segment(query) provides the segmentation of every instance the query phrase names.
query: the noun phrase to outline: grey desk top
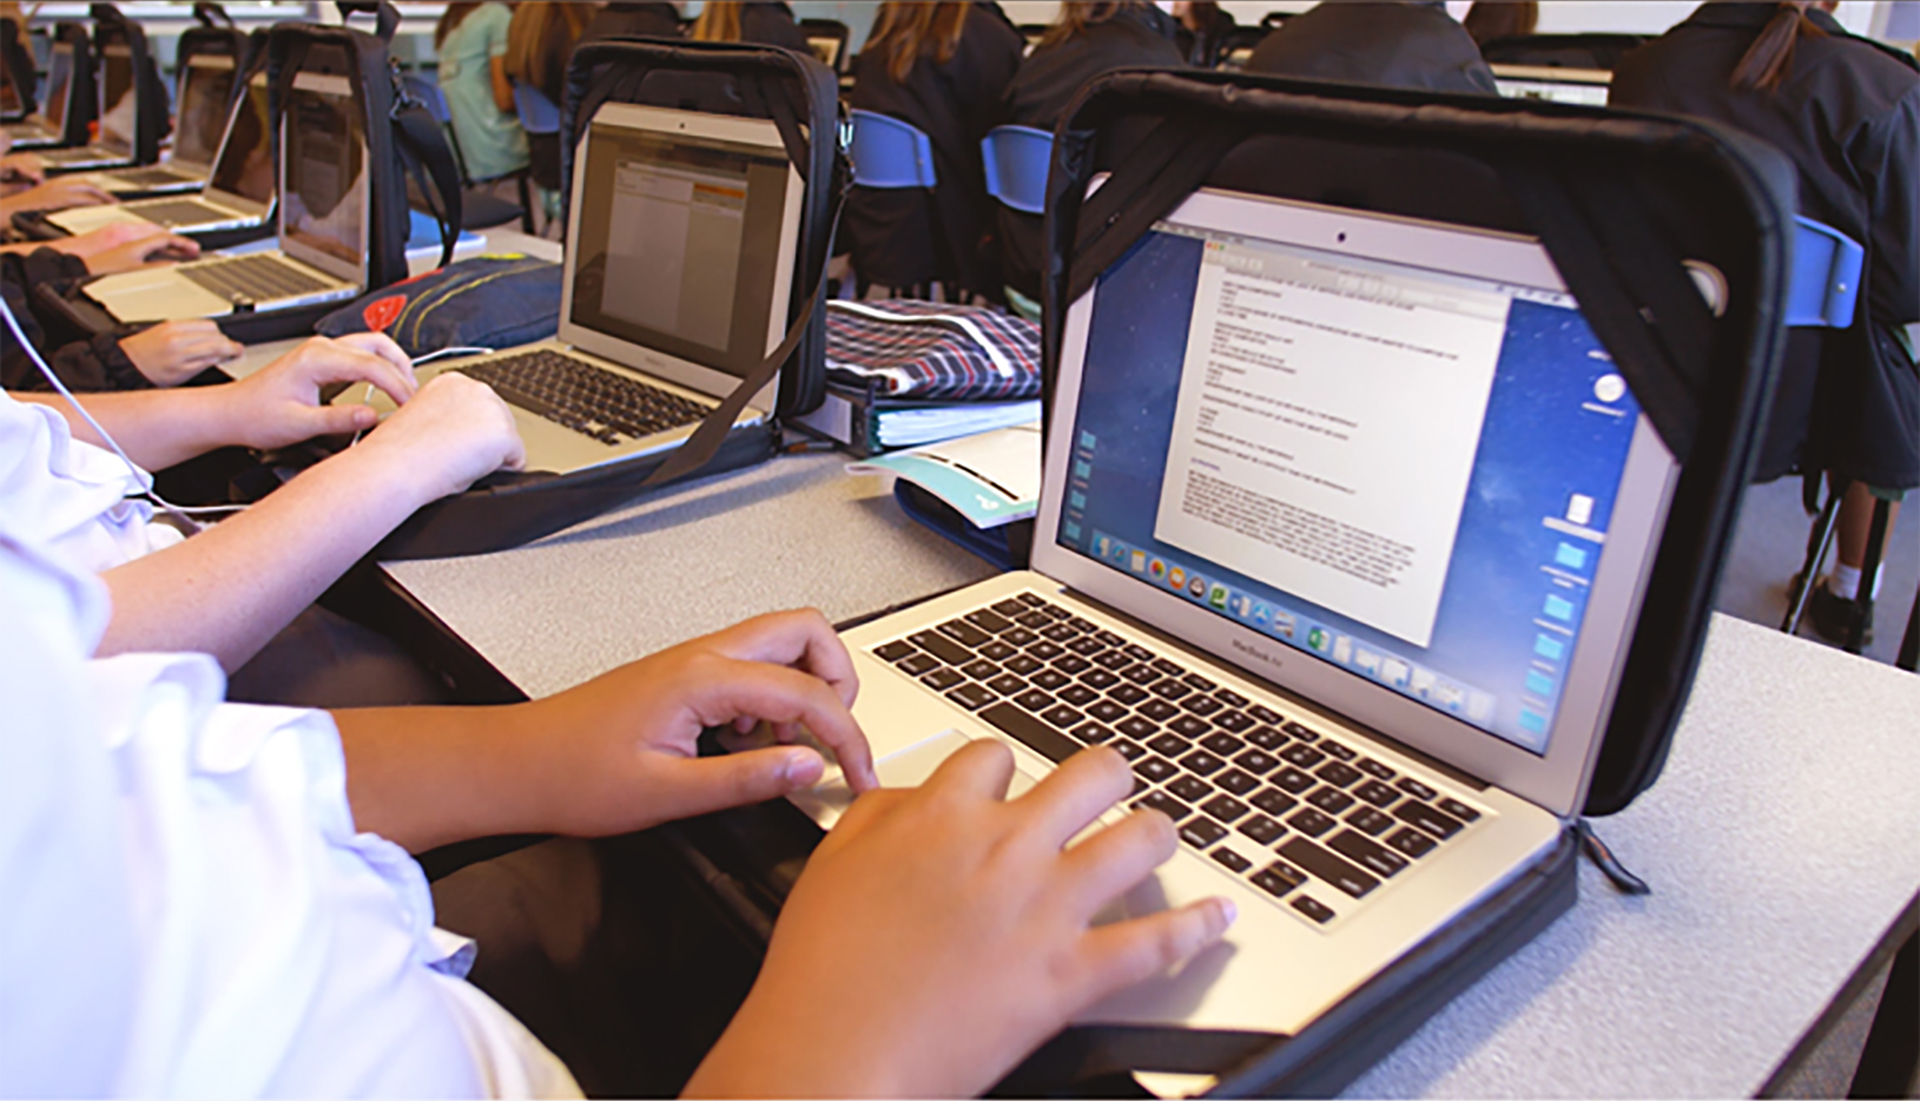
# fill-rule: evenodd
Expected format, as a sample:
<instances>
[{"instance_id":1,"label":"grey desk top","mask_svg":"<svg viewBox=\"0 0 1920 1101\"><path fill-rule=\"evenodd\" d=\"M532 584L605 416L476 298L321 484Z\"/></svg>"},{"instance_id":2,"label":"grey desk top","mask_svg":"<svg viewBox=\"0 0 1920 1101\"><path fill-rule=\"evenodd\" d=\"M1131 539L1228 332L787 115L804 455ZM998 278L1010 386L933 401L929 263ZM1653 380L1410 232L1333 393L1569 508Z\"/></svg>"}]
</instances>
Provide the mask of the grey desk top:
<instances>
[{"instance_id":1,"label":"grey desk top","mask_svg":"<svg viewBox=\"0 0 1920 1101\"><path fill-rule=\"evenodd\" d=\"M835 622L987 577L991 567L904 517L880 476L846 476L842 454L782 456L752 469L711 477L514 551L462 559L387 564L385 569L509 679L533 697L547 695L661 648L765 612L813 605Z\"/></svg>"},{"instance_id":2,"label":"grey desk top","mask_svg":"<svg viewBox=\"0 0 1920 1101\"><path fill-rule=\"evenodd\" d=\"M1920 677L1717 616L1691 701L1661 781L1630 808L1597 827L1625 863L1654 887L1650 897L1624 898L1585 865L1577 908L1453 1003L1349 1090L1352 1096L1751 1096L1813 1024L1920 884ZM388 572L530 695L548 694L650 651L761 611L813 603L834 619L867 612L984 576L983 564L905 520L879 479L844 476L841 458L814 454L711 480L512 552L473 559L389 564Z\"/></svg>"}]
</instances>

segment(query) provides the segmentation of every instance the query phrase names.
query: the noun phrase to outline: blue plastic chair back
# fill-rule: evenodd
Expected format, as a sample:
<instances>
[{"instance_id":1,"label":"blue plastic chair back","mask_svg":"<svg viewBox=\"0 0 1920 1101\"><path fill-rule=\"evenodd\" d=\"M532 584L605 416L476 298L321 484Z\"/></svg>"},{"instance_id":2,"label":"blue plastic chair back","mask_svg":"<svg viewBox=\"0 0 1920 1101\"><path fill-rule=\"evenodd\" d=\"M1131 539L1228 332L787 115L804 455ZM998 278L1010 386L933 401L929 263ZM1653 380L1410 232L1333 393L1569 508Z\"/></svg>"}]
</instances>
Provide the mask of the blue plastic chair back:
<instances>
[{"instance_id":1,"label":"blue plastic chair back","mask_svg":"<svg viewBox=\"0 0 1920 1101\"><path fill-rule=\"evenodd\" d=\"M403 87L410 97L419 101L433 118L442 126L451 126L450 110L443 91L436 82L416 73L407 73L402 76Z\"/></svg>"},{"instance_id":2,"label":"blue plastic chair back","mask_svg":"<svg viewBox=\"0 0 1920 1101\"><path fill-rule=\"evenodd\" d=\"M852 124L852 156L855 184L862 186L887 189L932 188L937 182L929 136L910 124L887 115L862 109L852 109L850 113Z\"/></svg>"},{"instance_id":3,"label":"blue plastic chair back","mask_svg":"<svg viewBox=\"0 0 1920 1101\"><path fill-rule=\"evenodd\" d=\"M514 99L519 120L524 131L530 134L542 134L557 133L560 128L560 113L556 105L538 88L528 84L516 81L513 85Z\"/></svg>"},{"instance_id":4,"label":"blue plastic chair back","mask_svg":"<svg viewBox=\"0 0 1920 1101\"><path fill-rule=\"evenodd\" d=\"M1830 227L1801 216L1796 216L1797 227L1786 322L1788 326L1822 326L1843 329L1851 326L1856 306L1864 258L1862 246Z\"/></svg>"},{"instance_id":5,"label":"blue plastic chair back","mask_svg":"<svg viewBox=\"0 0 1920 1101\"><path fill-rule=\"evenodd\" d=\"M1008 125L995 128L981 142L988 194L1012 209L1032 214L1043 214L1046 182L1050 166L1052 136L1049 132L1033 128Z\"/></svg>"}]
</instances>

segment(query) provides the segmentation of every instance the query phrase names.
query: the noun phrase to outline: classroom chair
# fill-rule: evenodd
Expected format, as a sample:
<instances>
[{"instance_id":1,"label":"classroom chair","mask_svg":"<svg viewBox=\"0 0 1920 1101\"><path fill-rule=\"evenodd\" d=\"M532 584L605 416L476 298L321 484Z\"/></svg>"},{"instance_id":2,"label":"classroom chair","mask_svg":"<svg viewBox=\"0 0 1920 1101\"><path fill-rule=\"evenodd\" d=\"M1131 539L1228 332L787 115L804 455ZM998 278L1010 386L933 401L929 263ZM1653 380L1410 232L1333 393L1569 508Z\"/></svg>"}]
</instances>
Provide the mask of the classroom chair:
<instances>
[{"instance_id":1,"label":"classroom chair","mask_svg":"<svg viewBox=\"0 0 1920 1101\"><path fill-rule=\"evenodd\" d=\"M1864 259L1863 247L1831 227L1797 215L1793 265L1790 276L1786 324L1795 327L1826 327L1845 329L1853 323ZM1820 569L1831 546L1840 508L1847 487L1844 481L1834 480L1812 526L1803 565L1790 588L1788 609L1781 626L1783 633L1796 634ZM1877 499L1870 525L1870 539L1862 576L1871 579L1878 573L1890 514L1890 502ZM1856 599L1857 612L1851 637L1844 641L1848 652L1859 653L1863 647L1866 617L1872 606L1871 581L1864 580Z\"/></svg>"},{"instance_id":2,"label":"classroom chair","mask_svg":"<svg viewBox=\"0 0 1920 1101\"><path fill-rule=\"evenodd\" d=\"M408 96L422 104L447 136L462 183L462 228L475 230L495 227L518 219L531 232L529 196L526 169L508 175L518 183L520 203L516 205L476 186L476 182L491 183L495 181L476 181L471 178L452 123L449 104L437 81L417 71L402 74L402 85Z\"/></svg>"},{"instance_id":3,"label":"classroom chair","mask_svg":"<svg viewBox=\"0 0 1920 1101\"><path fill-rule=\"evenodd\" d=\"M1050 164L1052 136L1049 132L1029 127L1004 125L990 131L981 143L988 194L1013 210L1036 215L1044 213L1046 182Z\"/></svg>"},{"instance_id":4,"label":"classroom chair","mask_svg":"<svg viewBox=\"0 0 1920 1101\"><path fill-rule=\"evenodd\" d=\"M937 183L931 143L927 134L906 122L881 113L854 108L850 112L852 127L852 156L855 185L884 189L933 188Z\"/></svg>"}]
</instances>

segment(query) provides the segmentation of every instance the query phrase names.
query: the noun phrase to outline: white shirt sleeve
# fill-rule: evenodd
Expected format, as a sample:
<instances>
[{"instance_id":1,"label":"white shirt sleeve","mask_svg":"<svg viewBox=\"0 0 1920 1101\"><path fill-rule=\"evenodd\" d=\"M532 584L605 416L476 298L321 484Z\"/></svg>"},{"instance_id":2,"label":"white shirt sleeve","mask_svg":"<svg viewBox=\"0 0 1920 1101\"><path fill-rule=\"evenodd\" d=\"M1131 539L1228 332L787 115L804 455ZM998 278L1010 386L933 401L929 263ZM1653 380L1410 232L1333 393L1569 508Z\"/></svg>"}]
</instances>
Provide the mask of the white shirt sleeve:
<instances>
[{"instance_id":1,"label":"white shirt sleeve","mask_svg":"<svg viewBox=\"0 0 1920 1101\"><path fill-rule=\"evenodd\" d=\"M9 508L0 508L0 693L7 715L0 737L0 990L0 1095L578 1096L566 1069L503 1009L457 975L461 941L435 933L425 877L409 855L381 837L356 832L345 793L345 765L337 730L324 712L223 704L224 677L205 655L133 655L86 661L105 621L105 589L19 537Z\"/></svg>"},{"instance_id":2,"label":"white shirt sleeve","mask_svg":"<svg viewBox=\"0 0 1920 1101\"><path fill-rule=\"evenodd\" d=\"M143 471L137 475L114 453L72 438L67 422L56 411L37 404L20 402L0 391L0 508L13 513L15 535L51 550L58 557L81 570L98 573L179 541L183 537L172 526L152 523L153 511L149 504L131 496L145 492L151 477Z\"/></svg>"}]
</instances>

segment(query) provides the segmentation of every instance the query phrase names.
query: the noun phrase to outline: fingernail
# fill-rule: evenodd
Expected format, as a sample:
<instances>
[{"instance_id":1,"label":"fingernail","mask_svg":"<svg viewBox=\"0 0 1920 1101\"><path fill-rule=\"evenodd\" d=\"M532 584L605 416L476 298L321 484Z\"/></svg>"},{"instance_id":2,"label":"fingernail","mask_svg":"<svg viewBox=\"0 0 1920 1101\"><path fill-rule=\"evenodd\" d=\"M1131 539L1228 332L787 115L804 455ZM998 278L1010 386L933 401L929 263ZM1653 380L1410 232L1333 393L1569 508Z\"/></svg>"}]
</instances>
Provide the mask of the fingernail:
<instances>
[{"instance_id":1,"label":"fingernail","mask_svg":"<svg viewBox=\"0 0 1920 1101\"><path fill-rule=\"evenodd\" d=\"M1222 929L1231 926L1237 918L1237 905L1231 900L1223 897L1215 899L1220 915Z\"/></svg>"},{"instance_id":2,"label":"fingernail","mask_svg":"<svg viewBox=\"0 0 1920 1101\"><path fill-rule=\"evenodd\" d=\"M803 750L788 754L783 771L784 778L789 782L798 785L806 785L815 782L823 771L824 763L818 756L810 751Z\"/></svg>"}]
</instances>

